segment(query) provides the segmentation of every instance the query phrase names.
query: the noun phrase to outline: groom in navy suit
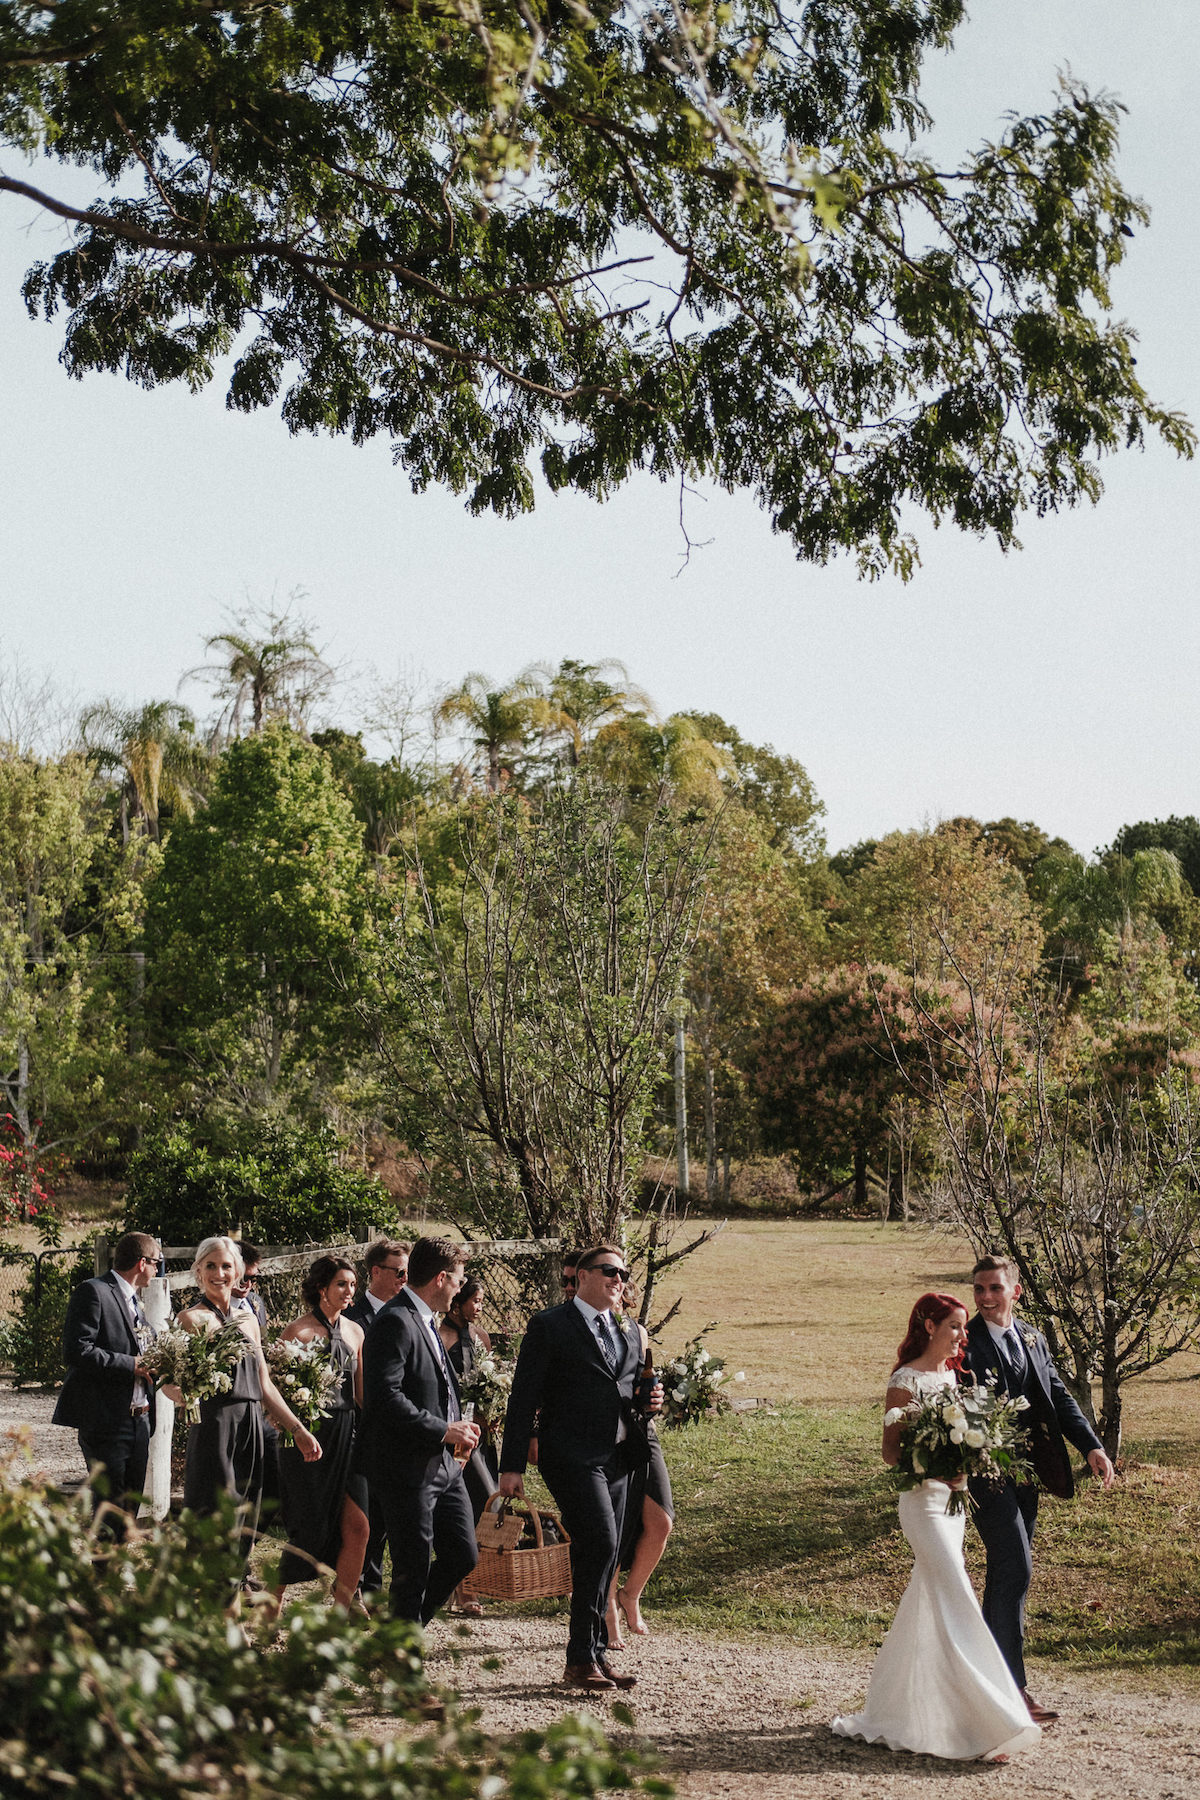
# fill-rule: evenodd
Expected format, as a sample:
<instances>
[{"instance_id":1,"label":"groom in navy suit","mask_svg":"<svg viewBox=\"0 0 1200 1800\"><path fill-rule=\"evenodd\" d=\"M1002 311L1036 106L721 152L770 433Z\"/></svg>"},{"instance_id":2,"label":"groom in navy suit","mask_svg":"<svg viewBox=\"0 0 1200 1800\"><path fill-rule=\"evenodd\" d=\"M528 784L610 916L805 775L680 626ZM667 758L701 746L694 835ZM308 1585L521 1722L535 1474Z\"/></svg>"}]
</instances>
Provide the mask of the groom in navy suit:
<instances>
[{"instance_id":1,"label":"groom in navy suit","mask_svg":"<svg viewBox=\"0 0 1200 1800\"><path fill-rule=\"evenodd\" d=\"M92 1475L103 1475L108 1502L123 1510L145 1491L149 1443L155 1424L154 1389L142 1364L138 1331L146 1327L138 1296L156 1273L160 1251L156 1238L136 1231L121 1238L115 1247L113 1271L80 1283L70 1296L63 1333L63 1355L69 1369L53 1415L53 1423L77 1428L79 1445ZM93 1489L94 1505L98 1507L105 1496Z\"/></svg>"},{"instance_id":2,"label":"groom in navy suit","mask_svg":"<svg viewBox=\"0 0 1200 1800\"><path fill-rule=\"evenodd\" d=\"M980 1383L992 1378L1000 1391L1022 1395L1027 1399L1031 1462L1039 1481L992 1483L976 1479L969 1482L975 1522L986 1551L986 1569L982 1612L1036 1723L1052 1723L1059 1715L1034 1701L1028 1692L1023 1654L1025 1604L1032 1576L1031 1548L1038 1508L1038 1482L1058 1497L1071 1498L1074 1482L1064 1437L1078 1449L1106 1490L1112 1486L1115 1470L1100 1441L1060 1378L1043 1335L1013 1318L1013 1307L1022 1292L1013 1263L1005 1256L989 1254L976 1263L972 1275L977 1314L969 1323L964 1366Z\"/></svg>"},{"instance_id":3,"label":"groom in navy suit","mask_svg":"<svg viewBox=\"0 0 1200 1800\"><path fill-rule=\"evenodd\" d=\"M394 1616L427 1622L474 1567L478 1556L472 1509L454 1450L473 1451L479 1439L479 1426L462 1420L456 1378L438 1334L438 1324L464 1282L463 1248L447 1239L421 1238L414 1244L409 1259L407 1284L378 1313L363 1342L364 1398L360 1430L363 1460L373 1505L377 1501L385 1522L392 1563L391 1601Z\"/></svg>"},{"instance_id":4,"label":"groom in navy suit","mask_svg":"<svg viewBox=\"0 0 1200 1800\"><path fill-rule=\"evenodd\" d=\"M538 1467L558 1506L570 1541L572 1594L564 1684L590 1690L633 1687L635 1677L617 1673L607 1662L607 1597L616 1570L631 1466L647 1456L646 1440L632 1401L643 1363L637 1327L614 1317L628 1273L623 1253L614 1245L597 1245L579 1255L574 1297L531 1318L519 1355L507 1414L500 1466L499 1491L510 1498L524 1495L523 1474L537 1416ZM648 1403L648 1411L660 1410L663 1390L656 1384Z\"/></svg>"}]
</instances>

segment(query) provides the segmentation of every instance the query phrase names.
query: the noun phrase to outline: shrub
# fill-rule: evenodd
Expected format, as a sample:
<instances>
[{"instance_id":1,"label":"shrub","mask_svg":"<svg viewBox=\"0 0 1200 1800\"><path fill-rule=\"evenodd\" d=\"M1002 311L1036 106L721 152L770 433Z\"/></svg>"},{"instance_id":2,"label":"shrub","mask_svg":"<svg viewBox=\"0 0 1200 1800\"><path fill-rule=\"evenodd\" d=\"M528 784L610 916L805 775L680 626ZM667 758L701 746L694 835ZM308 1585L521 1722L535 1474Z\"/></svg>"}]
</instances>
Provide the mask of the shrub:
<instances>
[{"instance_id":1,"label":"shrub","mask_svg":"<svg viewBox=\"0 0 1200 1800\"><path fill-rule=\"evenodd\" d=\"M337 1238L360 1240L394 1224L395 1207L377 1179L340 1166L338 1135L328 1127L308 1129L272 1121L243 1126L222 1142L206 1127L184 1121L148 1138L132 1157L123 1229L158 1233L165 1242L194 1244L210 1234L232 1231L260 1243L327 1242Z\"/></svg>"},{"instance_id":2,"label":"shrub","mask_svg":"<svg viewBox=\"0 0 1200 1800\"><path fill-rule=\"evenodd\" d=\"M42 1257L39 1273L32 1265L14 1297L14 1315L4 1330L3 1354L18 1386L59 1384L67 1371L62 1352L62 1337L68 1303L74 1287L94 1273L94 1235L75 1248L73 1255ZM0 1262L24 1260L0 1248Z\"/></svg>"},{"instance_id":3,"label":"shrub","mask_svg":"<svg viewBox=\"0 0 1200 1800\"><path fill-rule=\"evenodd\" d=\"M446 1723L424 1737L413 1733L426 1690L417 1627L381 1618L366 1632L327 1607L300 1600L287 1606L279 1639L228 1604L240 1568L231 1538L232 1515L167 1525L121 1546L98 1542L92 1531L88 1495L69 1500L17 1477L12 1452L0 1468L0 1790L7 1800L147 1800L196 1800L207 1794L227 1800L459 1800L489 1792L516 1800L574 1800L632 1782L637 1756L610 1748L596 1725L571 1720L496 1746L451 1705ZM409 1728L380 1742L353 1735L352 1715L361 1716L365 1689L373 1712Z\"/></svg>"}]
</instances>

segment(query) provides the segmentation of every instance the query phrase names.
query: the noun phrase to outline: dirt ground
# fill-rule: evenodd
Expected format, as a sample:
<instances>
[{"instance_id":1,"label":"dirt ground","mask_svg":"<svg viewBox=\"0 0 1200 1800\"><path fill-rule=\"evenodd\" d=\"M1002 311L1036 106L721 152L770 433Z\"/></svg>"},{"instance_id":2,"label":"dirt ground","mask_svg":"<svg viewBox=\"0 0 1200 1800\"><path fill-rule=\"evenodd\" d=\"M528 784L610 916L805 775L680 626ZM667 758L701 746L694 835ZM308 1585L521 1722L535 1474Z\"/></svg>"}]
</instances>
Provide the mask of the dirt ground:
<instances>
[{"instance_id":1,"label":"dirt ground","mask_svg":"<svg viewBox=\"0 0 1200 1800\"><path fill-rule=\"evenodd\" d=\"M652 1751L684 1800L912 1800L969 1784L972 1790L1019 1800L1197 1800L1200 1795L1200 1685L1168 1670L1158 1674L1069 1670L1055 1663L1036 1667L1034 1692L1063 1713L1061 1723L1045 1731L1041 1745L1004 1767L950 1764L845 1742L828 1731L831 1717L860 1706L869 1674L870 1654L794 1646L777 1638L732 1643L666 1632L633 1642L616 1660L639 1679L628 1697L637 1721L634 1736ZM566 1620L518 1617L498 1609L482 1622L437 1621L430 1631L430 1675L438 1685L456 1688L466 1704L481 1707L484 1726L501 1734L536 1727L581 1706L560 1687ZM33 1470L51 1481L70 1480L83 1472L74 1433L49 1424L55 1395L0 1389L0 1434L19 1425L28 1428ZM588 1708L604 1720L610 1708L592 1698Z\"/></svg>"},{"instance_id":2,"label":"dirt ground","mask_svg":"<svg viewBox=\"0 0 1200 1800\"><path fill-rule=\"evenodd\" d=\"M1003 1766L947 1763L851 1743L833 1736L827 1722L839 1712L857 1709L863 1699L871 1661L869 1654L794 1647L777 1639L735 1644L669 1634L636 1641L612 1660L638 1677L638 1687L626 1697L636 1717L635 1736L654 1751L682 1800L890 1800L972 1790L990 1795L1060 1800L1182 1800L1200 1795L1200 1693L1175 1689L1169 1673L1153 1678L1064 1672L1059 1666L1037 1667L1035 1693L1063 1713L1060 1723L1045 1730L1041 1745ZM561 1685L565 1623L497 1614L469 1626L437 1622L431 1630L430 1676L481 1708L484 1726L503 1733L543 1725L570 1708ZM591 1698L587 1709L604 1719L606 1704ZM501 1661L496 1671L482 1665L493 1657Z\"/></svg>"}]
</instances>

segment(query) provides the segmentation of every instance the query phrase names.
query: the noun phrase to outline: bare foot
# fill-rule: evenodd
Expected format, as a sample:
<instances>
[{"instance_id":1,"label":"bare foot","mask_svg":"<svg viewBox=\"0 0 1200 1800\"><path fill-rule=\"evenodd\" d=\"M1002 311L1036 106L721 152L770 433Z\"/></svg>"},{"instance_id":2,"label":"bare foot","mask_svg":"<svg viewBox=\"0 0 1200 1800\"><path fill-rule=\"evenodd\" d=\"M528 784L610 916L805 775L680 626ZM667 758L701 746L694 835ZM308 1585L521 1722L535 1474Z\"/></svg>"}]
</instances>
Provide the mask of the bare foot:
<instances>
[{"instance_id":1,"label":"bare foot","mask_svg":"<svg viewBox=\"0 0 1200 1800\"><path fill-rule=\"evenodd\" d=\"M606 1618L606 1624L608 1640L608 1648L612 1650L623 1650L626 1646L626 1642L621 1632L620 1625L620 1617L616 1606L610 1602Z\"/></svg>"},{"instance_id":2,"label":"bare foot","mask_svg":"<svg viewBox=\"0 0 1200 1800\"><path fill-rule=\"evenodd\" d=\"M631 1601L626 1598L626 1589L621 1589L618 1595L617 1604L624 1616L626 1625L633 1635L651 1635L641 1613L639 1601L635 1598Z\"/></svg>"}]
</instances>

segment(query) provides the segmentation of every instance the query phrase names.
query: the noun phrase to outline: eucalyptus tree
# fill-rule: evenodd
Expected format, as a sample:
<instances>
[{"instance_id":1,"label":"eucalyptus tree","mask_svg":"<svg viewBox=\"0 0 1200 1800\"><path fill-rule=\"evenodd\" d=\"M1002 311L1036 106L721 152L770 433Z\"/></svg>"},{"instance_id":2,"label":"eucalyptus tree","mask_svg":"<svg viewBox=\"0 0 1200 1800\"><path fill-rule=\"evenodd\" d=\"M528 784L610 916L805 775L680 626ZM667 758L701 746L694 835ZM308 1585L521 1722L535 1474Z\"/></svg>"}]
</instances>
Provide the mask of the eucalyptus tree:
<instances>
[{"instance_id":1,"label":"eucalyptus tree","mask_svg":"<svg viewBox=\"0 0 1200 1800\"><path fill-rule=\"evenodd\" d=\"M23 292L34 313L65 314L62 360L69 375L112 369L142 384L207 384L229 357L227 404L245 411L278 404L290 430L386 437L415 488L443 482L477 509L510 514L533 506L536 479L601 498L636 471L751 490L804 559L851 552L864 573L911 572L917 549L904 523L917 511L1012 546L1023 510L1044 513L1101 493L1097 458L1155 435L1190 455L1191 427L1150 399L1138 380L1133 332L1113 314L1109 282L1148 215L1117 178L1119 105L1068 81L1048 106L946 166L924 150L923 60L951 46L966 0L598 0L587 8L542 0L356 0L334 7L321 0L20 0L0 10L0 136L23 162L0 172L0 193L68 224L65 246L29 270ZM77 204L80 168L93 178L94 198Z\"/></svg>"}]
</instances>

